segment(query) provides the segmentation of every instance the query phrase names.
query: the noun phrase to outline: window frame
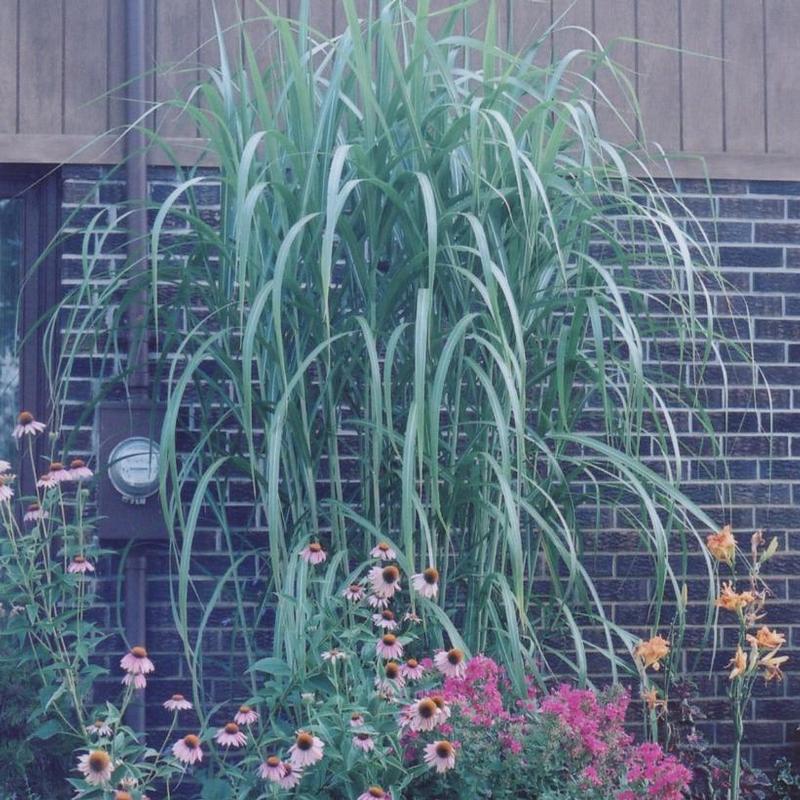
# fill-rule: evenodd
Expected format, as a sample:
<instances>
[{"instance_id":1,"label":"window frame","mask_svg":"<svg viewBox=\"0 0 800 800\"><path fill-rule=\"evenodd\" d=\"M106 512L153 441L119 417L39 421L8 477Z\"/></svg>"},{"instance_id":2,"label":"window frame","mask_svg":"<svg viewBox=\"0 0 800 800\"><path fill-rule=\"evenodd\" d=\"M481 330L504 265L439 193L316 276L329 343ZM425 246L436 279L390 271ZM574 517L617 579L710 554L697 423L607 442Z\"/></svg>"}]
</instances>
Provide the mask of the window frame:
<instances>
[{"instance_id":1,"label":"window frame","mask_svg":"<svg viewBox=\"0 0 800 800\"><path fill-rule=\"evenodd\" d=\"M60 249L53 245L42 259L43 252L54 242L60 226L61 206L61 189L60 170L49 166L20 164L5 164L0 167L0 199L18 199L23 202L22 219L22 245L20 282L21 296L18 307L18 340L21 345L19 354L20 364L19 393L21 408L29 410L39 419L50 420L53 412L42 355L45 339L45 325L36 325L58 301L58 288L60 284ZM20 464L23 491L31 491L33 485L27 464ZM33 273L32 268L41 259Z\"/></svg>"}]
</instances>

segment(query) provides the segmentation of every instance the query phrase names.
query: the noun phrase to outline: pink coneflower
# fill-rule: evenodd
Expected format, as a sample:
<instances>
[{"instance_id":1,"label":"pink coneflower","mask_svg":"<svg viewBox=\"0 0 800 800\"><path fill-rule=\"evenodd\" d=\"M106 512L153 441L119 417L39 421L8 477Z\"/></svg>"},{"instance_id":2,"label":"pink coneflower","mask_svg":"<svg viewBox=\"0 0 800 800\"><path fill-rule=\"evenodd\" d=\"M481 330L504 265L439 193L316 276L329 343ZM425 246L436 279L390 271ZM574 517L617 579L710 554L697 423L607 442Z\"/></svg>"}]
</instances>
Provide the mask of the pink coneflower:
<instances>
[{"instance_id":1,"label":"pink coneflower","mask_svg":"<svg viewBox=\"0 0 800 800\"><path fill-rule=\"evenodd\" d=\"M390 599L394 596L395 592L400 589L400 571L396 566L392 565L381 567L373 567L370 571L368 576L372 586L373 593L379 597Z\"/></svg>"},{"instance_id":2,"label":"pink coneflower","mask_svg":"<svg viewBox=\"0 0 800 800\"><path fill-rule=\"evenodd\" d=\"M10 462L6 461L7 460L0 459L0 473L6 473L11 470L11 466Z\"/></svg>"},{"instance_id":3,"label":"pink coneflower","mask_svg":"<svg viewBox=\"0 0 800 800\"><path fill-rule=\"evenodd\" d=\"M356 733L352 738L352 743L354 747L364 752L372 752L375 748L375 744L373 738L367 733Z\"/></svg>"},{"instance_id":4,"label":"pink coneflower","mask_svg":"<svg viewBox=\"0 0 800 800\"><path fill-rule=\"evenodd\" d=\"M69 471L65 469L62 463L63 462L55 461L50 464L48 475L51 481L57 484L62 482L71 480Z\"/></svg>"},{"instance_id":5,"label":"pink coneflower","mask_svg":"<svg viewBox=\"0 0 800 800\"><path fill-rule=\"evenodd\" d=\"M357 583L349 585L343 592L343 596L348 600L353 602L357 602L364 598L365 592L364 587Z\"/></svg>"},{"instance_id":6,"label":"pink coneflower","mask_svg":"<svg viewBox=\"0 0 800 800\"><path fill-rule=\"evenodd\" d=\"M401 673L404 678L408 680L419 680L425 673L425 669L415 658L409 658L401 667Z\"/></svg>"},{"instance_id":7,"label":"pink coneflower","mask_svg":"<svg viewBox=\"0 0 800 800\"><path fill-rule=\"evenodd\" d=\"M13 498L14 493L9 484L13 481L14 476L9 474L0 475L0 502L8 502Z\"/></svg>"},{"instance_id":8,"label":"pink coneflower","mask_svg":"<svg viewBox=\"0 0 800 800\"><path fill-rule=\"evenodd\" d=\"M457 648L453 648L447 651L439 651L434 658L434 664L441 673L447 677L456 678L463 678L466 672L466 663L463 651Z\"/></svg>"},{"instance_id":9,"label":"pink coneflower","mask_svg":"<svg viewBox=\"0 0 800 800\"><path fill-rule=\"evenodd\" d=\"M435 767L437 772L442 773L455 767L455 748L448 740L440 740L427 745L424 750L424 760L430 767Z\"/></svg>"},{"instance_id":10,"label":"pink coneflower","mask_svg":"<svg viewBox=\"0 0 800 800\"><path fill-rule=\"evenodd\" d=\"M203 756L200 739L197 735L189 734L176 742L171 749L173 754L180 762L190 765L202 761Z\"/></svg>"},{"instance_id":11,"label":"pink coneflower","mask_svg":"<svg viewBox=\"0 0 800 800\"><path fill-rule=\"evenodd\" d=\"M240 747L246 745L246 738L245 734L241 732L238 725L234 722L230 722L218 730L215 736L217 743L225 747Z\"/></svg>"},{"instance_id":12,"label":"pink coneflower","mask_svg":"<svg viewBox=\"0 0 800 800\"><path fill-rule=\"evenodd\" d=\"M374 594L372 594L367 597L367 601L368 605L374 609L383 609L387 608L389 604L389 600L384 597L380 597Z\"/></svg>"},{"instance_id":13,"label":"pink coneflower","mask_svg":"<svg viewBox=\"0 0 800 800\"><path fill-rule=\"evenodd\" d=\"M394 661L390 661L385 664L383 677L376 677L375 682L376 688L391 695L391 693L398 689L403 687L405 682L402 676L400 665Z\"/></svg>"},{"instance_id":14,"label":"pink coneflower","mask_svg":"<svg viewBox=\"0 0 800 800\"><path fill-rule=\"evenodd\" d=\"M120 667L130 674L147 674L154 671L155 668L153 662L149 659L147 651L143 646L135 646L120 660Z\"/></svg>"},{"instance_id":15,"label":"pink coneflower","mask_svg":"<svg viewBox=\"0 0 800 800\"><path fill-rule=\"evenodd\" d=\"M384 542L381 542L370 551L371 557L386 561L396 559L396 553L388 543Z\"/></svg>"},{"instance_id":16,"label":"pink coneflower","mask_svg":"<svg viewBox=\"0 0 800 800\"><path fill-rule=\"evenodd\" d=\"M148 683L145 675L138 673L126 673L123 677L121 683L126 686L132 686L136 689L144 689Z\"/></svg>"},{"instance_id":17,"label":"pink coneflower","mask_svg":"<svg viewBox=\"0 0 800 800\"><path fill-rule=\"evenodd\" d=\"M379 786L373 785L360 795L357 800L392 800L392 796L390 792L386 792Z\"/></svg>"},{"instance_id":18,"label":"pink coneflower","mask_svg":"<svg viewBox=\"0 0 800 800\"><path fill-rule=\"evenodd\" d=\"M43 431L46 427L44 423L38 422L30 412L26 411L22 411L18 416L16 425L13 431L13 436L18 439L25 435L35 435Z\"/></svg>"},{"instance_id":19,"label":"pink coneflower","mask_svg":"<svg viewBox=\"0 0 800 800\"><path fill-rule=\"evenodd\" d=\"M404 614L403 619L404 622L410 622L416 624L422 623L422 620L417 614L412 611L409 611Z\"/></svg>"},{"instance_id":20,"label":"pink coneflower","mask_svg":"<svg viewBox=\"0 0 800 800\"><path fill-rule=\"evenodd\" d=\"M47 490L58 486L58 482L55 478L52 473L48 472L40 475L36 483L37 487Z\"/></svg>"},{"instance_id":21,"label":"pink coneflower","mask_svg":"<svg viewBox=\"0 0 800 800\"><path fill-rule=\"evenodd\" d=\"M262 779L277 782L284 777L285 773L284 764L278 756L272 755L264 760L257 770L258 774Z\"/></svg>"},{"instance_id":22,"label":"pink coneflower","mask_svg":"<svg viewBox=\"0 0 800 800\"><path fill-rule=\"evenodd\" d=\"M401 727L407 725L414 731L430 731L434 729L440 720L440 713L439 708L434 700L429 697L424 697L404 708L401 714Z\"/></svg>"},{"instance_id":23,"label":"pink coneflower","mask_svg":"<svg viewBox=\"0 0 800 800\"><path fill-rule=\"evenodd\" d=\"M112 735L112 728L104 721L96 719L94 723L86 727L86 732L91 735L95 735L99 737L108 737Z\"/></svg>"},{"instance_id":24,"label":"pink coneflower","mask_svg":"<svg viewBox=\"0 0 800 800\"><path fill-rule=\"evenodd\" d=\"M376 650L377 654L385 659L396 659L402 657L403 651L403 647L394 634L390 633L385 633L378 641L376 645Z\"/></svg>"},{"instance_id":25,"label":"pink coneflower","mask_svg":"<svg viewBox=\"0 0 800 800\"><path fill-rule=\"evenodd\" d=\"M297 732L295 742L289 750L290 761L293 766L300 769L313 764L321 760L323 756L324 742L309 732L301 730Z\"/></svg>"},{"instance_id":26,"label":"pink coneflower","mask_svg":"<svg viewBox=\"0 0 800 800\"><path fill-rule=\"evenodd\" d=\"M443 722L450 718L451 714L451 708L445 703L444 699L441 695L435 694L430 696L430 698L436 705L440 715L439 722Z\"/></svg>"},{"instance_id":27,"label":"pink coneflower","mask_svg":"<svg viewBox=\"0 0 800 800\"><path fill-rule=\"evenodd\" d=\"M73 459L70 464L69 471L69 480L78 481L88 480L93 477L93 473L86 465L82 459Z\"/></svg>"},{"instance_id":28,"label":"pink coneflower","mask_svg":"<svg viewBox=\"0 0 800 800\"><path fill-rule=\"evenodd\" d=\"M347 657L347 653L337 648L332 648L331 650L322 652L320 657L325 661L334 663Z\"/></svg>"},{"instance_id":29,"label":"pink coneflower","mask_svg":"<svg viewBox=\"0 0 800 800\"><path fill-rule=\"evenodd\" d=\"M79 756L77 769L82 773L87 783L94 785L100 785L109 781L112 775L113 767L110 756L104 750L95 750Z\"/></svg>"},{"instance_id":30,"label":"pink coneflower","mask_svg":"<svg viewBox=\"0 0 800 800\"><path fill-rule=\"evenodd\" d=\"M33 503L29 505L23 518L24 522L35 522L47 518L48 514L41 507L39 503Z\"/></svg>"},{"instance_id":31,"label":"pink coneflower","mask_svg":"<svg viewBox=\"0 0 800 800\"><path fill-rule=\"evenodd\" d=\"M395 630L398 626L394 613L388 609L384 609L383 611L372 615L372 619L375 625L389 631Z\"/></svg>"},{"instance_id":32,"label":"pink coneflower","mask_svg":"<svg viewBox=\"0 0 800 800\"><path fill-rule=\"evenodd\" d=\"M439 572L433 567L429 567L422 572L411 576L412 584L415 590L421 595L429 599L435 598L438 592L439 584Z\"/></svg>"},{"instance_id":33,"label":"pink coneflower","mask_svg":"<svg viewBox=\"0 0 800 800\"><path fill-rule=\"evenodd\" d=\"M352 712L350 719L350 728L361 728L364 724L365 720L362 714L357 712Z\"/></svg>"},{"instance_id":34,"label":"pink coneflower","mask_svg":"<svg viewBox=\"0 0 800 800\"><path fill-rule=\"evenodd\" d=\"M192 703L185 698L184 695L178 693L173 695L163 703L163 707L168 710L176 712L179 711L190 710L193 708Z\"/></svg>"},{"instance_id":35,"label":"pink coneflower","mask_svg":"<svg viewBox=\"0 0 800 800\"><path fill-rule=\"evenodd\" d=\"M290 762L283 762L284 775L278 782L280 787L285 788L293 788L299 783L302 778L302 768L295 765Z\"/></svg>"},{"instance_id":36,"label":"pink coneflower","mask_svg":"<svg viewBox=\"0 0 800 800\"><path fill-rule=\"evenodd\" d=\"M76 573L84 574L88 572L95 572L95 567L82 555L75 555L71 561L67 568L67 572L75 574Z\"/></svg>"},{"instance_id":37,"label":"pink coneflower","mask_svg":"<svg viewBox=\"0 0 800 800\"><path fill-rule=\"evenodd\" d=\"M251 725L257 721L259 714L247 705L242 705L234 716L234 722L241 726Z\"/></svg>"},{"instance_id":38,"label":"pink coneflower","mask_svg":"<svg viewBox=\"0 0 800 800\"><path fill-rule=\"evenodd\" d=\"M312 565L316 565L325 561L328 556L319 542L311 542L300 553L301 558Z\"/></svg>"}]
</instances>

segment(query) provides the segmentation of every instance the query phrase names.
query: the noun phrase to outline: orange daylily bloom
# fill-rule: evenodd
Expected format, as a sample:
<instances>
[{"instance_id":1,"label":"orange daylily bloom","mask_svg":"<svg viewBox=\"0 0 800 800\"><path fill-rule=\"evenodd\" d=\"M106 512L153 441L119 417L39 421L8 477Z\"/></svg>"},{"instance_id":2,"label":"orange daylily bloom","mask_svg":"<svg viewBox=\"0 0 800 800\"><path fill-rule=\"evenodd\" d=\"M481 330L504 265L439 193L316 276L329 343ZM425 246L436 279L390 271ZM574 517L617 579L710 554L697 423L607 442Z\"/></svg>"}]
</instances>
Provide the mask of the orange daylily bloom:
<instances>
[{"instance_id":1,"label":"orange daylily bloom","mask_svg":"<svg viewBox=\"0 0 800 800\"><path fill-rule=\"evenodd\" d=\"M729 675L729 680L733 680L745 673L747 666L747 658L745 653L741 646L738 646L735 655L728 664L727 667L732 667L731 671Z\"/></svg>"},{"instance_id":2,"label":"orange daylily bloom","mask_svg":"<svg viewBox=\"0 0 800 800\"><path fill-rule=\"evenodd\" d=\"M716 602L716 606L731 611L735 612L754 602L756 598L753 592L748 591L737 593L729 582L724 583L719 597Z\"/></svg>"},{"instance_id":3,"label":"orange daylily bloom","mask_svg":"<svg viewBox=\"0 0 800 800\"><path fill-rule=\"evenodd\" d=\"M759 662L759 665L765 668L764 677L766 683L774 679L778 680L782 680L783 674L780 667L788 660L788 656L776 656L774 651L763 657Z\"/></svg>"},{"instance_id":4,"label":"orange daylily bloom","mask_svg":"<svg viewBox=\"0 0 800 800\"><path fill-rule=\"evenodd\" d=\"M768 626L764 625L757 631L755 636L751 635L747 635L747 640L750 644L755 646L759 649L770 650L776 650L785 643L785 636L777 632L771 630Z\"/></svg>"},{"instance_id":5,"label":"orange daylily bloom","mask_svg":"<svg viewBox=\"0 0 800 800\"><path fill-rule=\"evenodd\" d=\"M641 661L644 668L652 667L655 671L660 669L660 660L666 657L669 651L669 644L667 640L662 637L657 635L646 641L641 641L634 650L634 657Z\"/></svg>"},{"instance_id":6,"label":"orange daylily bloom","mask_svg":"<svg viewBox=\"0 0 800 800\"><path fill-rule=\"evenodd\" d=\"M642 700L644 700L650 710L658 710L666 707L666 700L662 699L659 699L657 690L654 687L647 690L642 690L641 695Z\"/></svg>"},{"instance_id":7,"label":"orange daylily bloom","mask_svg":"<svg viewBox=\"0 0 800 800\"><path fill-rule=\"evenodd\" d=\"M735 557L736 540L733 536L731 526L726 524L721 530L714 534L710 534L707 538L707 548L718 561L732 565Z\"/></svg>"}]
</instances>

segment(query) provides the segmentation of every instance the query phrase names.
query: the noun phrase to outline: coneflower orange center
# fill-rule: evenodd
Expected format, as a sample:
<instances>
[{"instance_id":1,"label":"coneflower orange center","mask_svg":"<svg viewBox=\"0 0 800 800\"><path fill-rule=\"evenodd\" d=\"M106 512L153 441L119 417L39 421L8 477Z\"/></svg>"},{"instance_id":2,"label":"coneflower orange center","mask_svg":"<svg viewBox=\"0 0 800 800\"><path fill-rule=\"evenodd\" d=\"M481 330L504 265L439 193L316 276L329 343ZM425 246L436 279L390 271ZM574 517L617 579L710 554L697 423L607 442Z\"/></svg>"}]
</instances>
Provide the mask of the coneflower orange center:
<instances>
[{"instance_id":1,"label":"coneflower orange center","mask_svg":"<svg viewBox=\"0 0 800 800\"><path fill-rule=\"evenodd\" d=\"M184 744L190 749L194 749L198 747L200 743L199 737L193 734L188 734L183 740Z\"/></svg>"},{"instance_id":2,"label":"coneflower orange center","mask_svg":"<svg viewBox=\"0 0 800 800\"><path fill-rule=\"evenodd\" d=\"M231 734L235 734L239 732L239 727L235 722L230 722L225 725L224 729L226 733Z\"/></svg>"},{"instance_id":3,"label":"coneflower orange center","mask_svg":"<svg viewBox=\"0 0 800 800\"><path fill-rule=\"evenodd\" d=\"M395 635L389 633L382 636L382 641L384 645L391 646L395 644L396 640Z\"/></svg>"},{"instance_id":4,"label":"coneflower orange center","mask_svg":"<svg viewBox=\"0 0 800 800\"><path fill-rule=\"evenodd\" d=\"M351 592L355 593L359 593L361 590L361 586L358 584L351 584L349 588Z\"/></svg>"},{"instance_id":5,"label":"coneflower orange center","mask_svg":"<svg viewBox=\"0 0 800 800\"><path fill-rule=\"evenodd\" d=\"M73 557L73 562L78 563L83 563L87 560L86 559L83 555L77 555Z\"/></svg>"},{"instance_id":6,"label":"coneflower orange center","mask_svg":"<svg viewBox=\"0 0 800 800\"><path fill-rule=\"evenodd\" d=\"M247 705L243 705L239 707L239 712L245 714L250 712L251 708Z\"/></svg>"},{"instance_id":7,"label":"coneflower orange center","mask_svg":"<svg viewBox=\"0 0 800 800\"><path fill-rule=\"evenodd\" d=\"M390 621L394 621L395 617L394 613L390 610L387 609L383 611L381 615L384 620Z\"/></svg>"},{"instance_id":8,"label":"coneflower orange center","mask_svg":"<svg viewBox=\"0 0 800 800\"><path fill-rule=\"evenodd\" d=\"M59 471L63 470L63 464L60 462L55 461L50 464L50 471L52 472Z\"/></svg>"},{"instance_id":9,"label":"coneflower orange center","mask_svg":"<svg viewBox=\"0 0 800 800\"><path fill-rule=\"evenodd\" d=\"M399 578L399 570L393 566L389 566L384 568L382 572L382 577L385 583L389 583L390 584L396 582Z\"/></svg>"},{"instance_id":10,"label":"coneflower orange center","mask_svg":"<svg viewBox=\"0 0 800 800\"><path fill-rule=\"evenodd\" d=\"M381 787L377 786L371 786L368 790L368 794L372 797L379 798L383 798L385 795L385 793Z\"/></svg>"},{"instance_id":11,"label":"coneflower orange center","mask_svg":"<svg viewBox=\"0 0 800 800\"><path fill-rule=\"evenodd\" d=\"M431 698L432 702L441 710L444 706L444 701L442 697L438 695L433 695Z\"/></svg>"},{"instance_id":12,"label":"coneflower orange center","mask_svg":"<svg viewBox=\"0 0 800 800\"><path fill-rule=\"evenodd\" d=\"M75 459L71 461L70 468L74 469L85 468L85 462L80 459Z\"/></svg>"},{"instance_id":13,"label":"coneflower orange center","mask_svg":"<svg viewBox=\"0 0 800 800\"><path fill-rule=\"evenodd\" d=\"M434 716L437 712L437 705L432 699L426 698L419 701L417 708L419 714L423 719L428 719Z\"/></svg>"},{"instance_id":14,"label":"coneflower orange center","mask_svg":"<svg viewBox=\"0 0 800 800\"><path fill-rule=\"evenodd\" d=\"M455 665L460 664L464 657L463 652L456 648L454 648L447 652L447 659L450 664Z\"/></svg>"},{"instance_id":15,"label":"coneflower orange center","mask_svg":"<svg viewBox=\"0 0 800 800\"><path fill-rule=\"evenodd\" d=\"M314 553L319 552L322 550L322 545L316 542L312 542L309 546L309 550Z\"/></svg>"},{"instance_id":16,"label":"coneflower orange center","mask_svg":"<svg viewBox=\"0 0 800 800\"><path fill-rule=\"evenodd\" d=\"M104 771L110 764L110 757L103 751L94 751L89 755L88 763L90 768L93 772L100 773Z\"/></svg>"},{"instance_id":17,"label":"coneflower orange center","mask_svg":"<svg viewBox=\"0 0 800 800\"><path fill-rule=\"evenodd\" d=\"M411 658L407 660L406 664L409 668L414 669L418 667L418 662L415 658Z\"/></svg>"},{"instance_id":18,"label":"coneflower orange center","mask_svg":"<svg viewBox=\"0 0 800 800\"><path fill-rule=\"evenodd\" d=\"M115 800L132 800L132 796L126 791L115 791Z\"/></svg>"},{"instance_id":19,"label":"coneflower orange center","mask_svg":"<svg viewBox=\"0 0 800 800\"><path fill-rule=\"evenodd\" d=\"M425 581L430 584L435 584L439 578L439 573L434 567L430 567L424 570L423 575Z\"/></svg>"},{"instance_id":20,"label":"coneflower orange center","mask_svg":"<svg viewBox=\"0 0 800 800\"><path fill-rule=\"evenodd\" d=\"M146 649L141 646L135 646L130 651L133 656L137 658L146 658L148 654Z\"/></svg>"},{"instance_id":21,"label":"coneflower orange center","mask_svg":"<svg viewBox=\"0 0 800 800\"><path fill-rule=\"evenodd\" d=\"M179 702L184 700L185 699L183 695L178 693L179 694L173 694L172 698L170 698L174 701L178 701Z\"/></svg>"},{"instance_id":22,"label":"coneflower orange center","mask_svg":"<svg viewBox=\"0 0 800 800\"><path fill-rule=\"evenodd\" d=\"M308 750L312 748L313 744L313 736L306 732L302 732L297 735L296 743L297 747L301 750Z\"/></svg>"},{"instance_id":23,"label":"coneflower orange center","mask_svg":"<svg viewBox=\"0 0 800 800\"><path fill-rule=\"evenodd\" d=\"M276 767L281 764L281 760L279 757L272 755L274 756L269 756L266 760L267 765L271 767Z\"/></svg>"},{"instance_id":24,"label":"coneflower orange center","mask_svg":"<svg viewBox=\"0 0 800 800\"><path fill-rule=\"evenodd\" d=\"M357 737L360 741L365 741L371 738L369 733L359 733L358 732Z\"/></svg>"},{"instance_id":25,"label":"coneflower orange center","mask_svg":"<svg viewBox=\"0 0 800 800\"><path fill-rule=\"evenodd\" d=\"M26 411L22 411L18 416L18 423L21 425L25 425L29 424L34 421L34 416L30 412Z\"/></svg>"},{"instance_id":26,"label":"coneflower orange center","mask_svg":"<svg viewBox=\"0 0 800 800\"><path fill-rule=\"evenodd\" d=\"M387 678L392 679L396 679L399 675L399 665L395 662L388 662L385 668L385 674Z\"/></svg>"},{"instance_id":27,"label":"coneflower orange center","mask_svg":"<svg viewBox=\"0 0 800 800\"><path fill-rule=\"evenodd\" d=\"M451 744L447 741L438 741L435 747L435 751L438 757L443 758L447 758L451 756L453 752L453 748Z\"/></svg>"}]
</instances>

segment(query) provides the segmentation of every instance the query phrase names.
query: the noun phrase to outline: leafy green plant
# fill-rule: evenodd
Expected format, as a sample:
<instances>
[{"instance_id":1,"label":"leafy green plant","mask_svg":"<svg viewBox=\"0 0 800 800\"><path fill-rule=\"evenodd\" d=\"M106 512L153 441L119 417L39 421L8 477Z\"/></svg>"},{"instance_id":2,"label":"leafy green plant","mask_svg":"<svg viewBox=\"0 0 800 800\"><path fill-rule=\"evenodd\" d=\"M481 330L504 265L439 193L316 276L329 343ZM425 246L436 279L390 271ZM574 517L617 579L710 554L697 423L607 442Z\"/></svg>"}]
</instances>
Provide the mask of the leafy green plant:
<instances>
[{"instance_id":1,"label":"leafy green plant","mask_svg":"<svg viewBox=\"0 0 800 800\"><path fill-rule=\"evenodd\" d=\"M347 29L336 38L321 37L308 23L309 2L300 3L296 21L265 11L276 57L262 69L245 31L240 60L232 60L219 30L220 66L192 90L200 105L182 104L207 142L215 170L190 170L163 203L154 206L148 271L142 280L131 264L109 276L102 253L108 233L96 220L86 227L82 282L61 307L70 335L54 372L56 407L80 352L116 353L115 325L144 287L150 289L149 323L156 338L155 378L167 407L162 429L161 497L176 562L175 620L198 693L203 691L203 634L225 585L235 596L243 654L251 663L265 655L300 665L305 606L282 611L267 653L252 633L268 623L274 598L291 589L291 555L302 541L321 540L349 565L380 539L389 539L410 573L434 566L442 574L438 609L453 612L468 648L496 652L519 687L526 671L571 670L584 680L588 651L604 653L615 676L636 639L612 623L586 565L580 510L614 505L653 562L652 625L659 626L664 601L680 597L677 558L695 544L707 559L709 601L714 597L713 565L703 548L702 533L718 526L680 490L682 449L673 415L676 408L703 432L712 432L703 405L703 374L727 353L745 358L718 330L708 286L722 286L704 248L675 222L669 206L680 201L651 180L640 151L605 141L585 90L606 101L595 76L601 71L629 87L604 50L573 53L542 66L535 46L515 56L497 47L495 16L489 12L482 40L457 31L478 13L469 1L432 14L428 3L385 2L378 15L359 20L353 0L342 1ZM231 561L197 628L188 623L196 573L192 555L197 533L207 524L219 530ZM241 564L249 555L266 556L259 613L253 623L243 594ZM249 487L252 512L245 540L229 512L231 479ZM219 183L222 193L219 223L200 209L200 193ZM695 363L690 373L662 368L657 358L663 341L676 348L678 364ZM584 639L584 622L602 630L601 643ZM552 646L551 634L567 632L569 646Z\"/></svg>"}]
</instances>

